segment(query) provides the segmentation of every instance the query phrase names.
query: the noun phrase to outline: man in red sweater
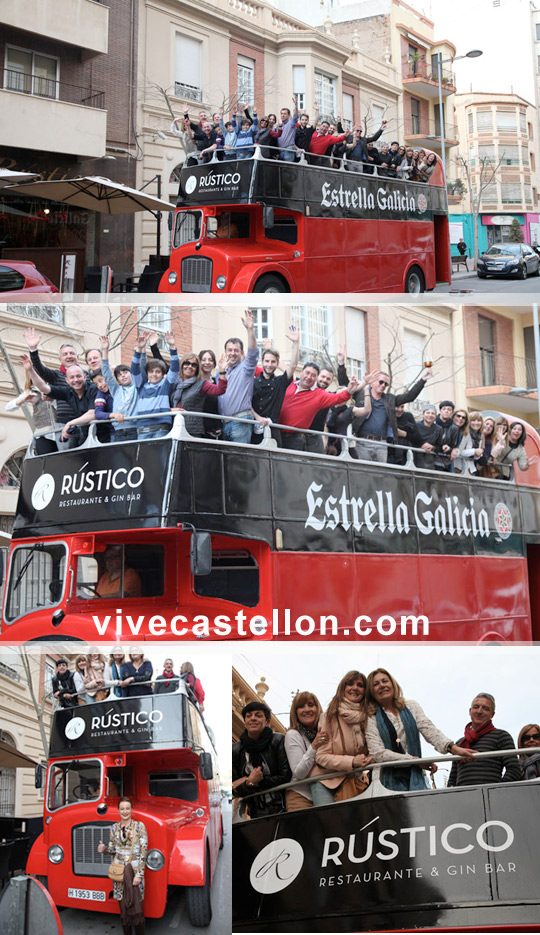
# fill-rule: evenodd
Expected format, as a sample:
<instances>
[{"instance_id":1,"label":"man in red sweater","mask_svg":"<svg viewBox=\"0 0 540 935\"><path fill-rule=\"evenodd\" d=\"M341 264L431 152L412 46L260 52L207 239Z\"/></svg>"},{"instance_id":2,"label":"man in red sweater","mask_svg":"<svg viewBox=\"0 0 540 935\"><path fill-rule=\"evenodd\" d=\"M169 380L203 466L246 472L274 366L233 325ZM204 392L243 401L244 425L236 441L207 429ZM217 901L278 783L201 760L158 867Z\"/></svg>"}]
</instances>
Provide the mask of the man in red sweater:
<instances>
[{"instance_id":1,"label":"man in red sweater","mask_svg":"<svg viewBox=\"0 0 540 935\"><path fill-rule=\"evenodd\" d=\"M306 450L306 436L302 429L308 429L318 411L346 401L361 387L356 378L352 378L347 387L337 393L331 393L315 385L320 371L319 364L310 361L305 364L298 381L294 381L288 386L280 412L279 420L280 424L291 426L299 430L289 432L282 429L282 447L287 449Z\"/></svg>"},{"instance_id":2,"label":"man in red sweater","mask_svg":"<svg viewBox=\"0 0 540 935\"><path fill-rule=\"evenodd\" d=\"M310 163L314 165L329 166L330 162L328 158L323 158L331 147L338 143L342 142L349 136L349 132L354 132L358 127L352 127L352 131L339 135L334 135L329 133L330 124L326 120L321 122L316 133L312 135L308 152L316 155L310 155Z\"/></svg>"}]
</instances>

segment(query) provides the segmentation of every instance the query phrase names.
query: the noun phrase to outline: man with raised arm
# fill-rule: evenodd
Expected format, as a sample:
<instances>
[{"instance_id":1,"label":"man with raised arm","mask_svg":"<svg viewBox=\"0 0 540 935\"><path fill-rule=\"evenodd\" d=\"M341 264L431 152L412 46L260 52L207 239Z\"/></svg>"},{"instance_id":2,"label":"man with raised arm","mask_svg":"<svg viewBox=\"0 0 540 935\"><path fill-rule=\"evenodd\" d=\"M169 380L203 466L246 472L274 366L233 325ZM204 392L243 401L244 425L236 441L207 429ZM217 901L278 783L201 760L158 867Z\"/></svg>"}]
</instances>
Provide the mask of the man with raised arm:
<instances>
[{"instance_id":1,"label":"man with raised arm","mask_svg":"<svg viewBox=\"0 0 540 935\"><path fill-rule=\"evenodd\" d=\"M356 395L352 426L353 434L358 438L357 449L359 459L386 463L388 459L387 437L399 438L395 412L396 406L413 401L423 390L428 379L432 374L431 368L425 368L420 378L411 389L397 395L386 392L390 379L386 372L380 371L377 377L370 386L371 405L368 413L364 404L364 394L363 389Z\"/></svg>"},{"instance_id":2,"label":"man with raised arm","mask_svg":"<svg viewBox=\"0 0 540 935\"><path fill-rule=\"evenodd\" d=\"M252 402L254 387L253 380L258 358L258 351L254 327L253 313L247 308L242 319L242 323L246 329L248 337L248 351L244 356L244 345L242 339L235 337L229 338L225 343L225 352L227 363L225 373L228 379L227 392L218 398L218 409L221 416L234 416L253 421ZM242 422L233 422L223 419L222 438L226 440L249 444L251 440L252 425Z\"/></svg>"},{"instance_id":3,"label":"man with raised arm","mask_svg":"<svg viewBox=\"0 0 540 935\"><path fill-rule=\"evenodd\" d=\"M93 382L87 382L86 375L79 365L75 364L67 366L65 374L65 383L50 386L34 369L31 358L23 354L20 359L25 370L29 375L36 388L51 399L61 401L65 404L60 413L60 406L57 407L57 419L60 424L66 426L65 432L62 437L64 441L69 439L68 448L77 447L84 441L88 433L87 423L94 418L94 405L98 388ZM66 423L70 423L69 430Z\"/></svg>"},{"instance_id":4,"label":"man with raised arm","mask_svg":"<svg viewBox=\"0 0 540 935\"><path fill-rule=\"evenodd\" d=\"M305 363L299 379L288 386L285 395L279 418L279 422L284 425L291 426L293 430L282 430L282 447L290 449L306 451L306 436L304 430L311 425L315 416L319 409L324 409L348 400L365 383L359 384L356 378L352 379L346 388L337 393L330 393L316 386L316 382L320 372L320 367L316 362L310 361Z\"/></svg>"},{"instance_id":5,"label":"man with raised arm","mask_svg":"<svg viewBox=\"0 0 540 935\"><path fill-rule=\"evenodd\" d=\"M104 334L100 339L102 358L101 370L112 396L114 412L122 415L124 419L135 416L137 411L138 393L137 388L132 378L130 368L123 364L117 365L112 372L109 361L110 338ZM135 440L137 436L137 422L129 421L115 426L115 441L122 441ZM144 366L144 362L141 355L141 365Z\"/></svg>"},{"instance_id":6,"label":"man with raised arm","mask_svg":"<svg viewBox=\"0 0 540 935\"><path fill-rule=\"evenodd\" d=\"M290 326L287 336L292 343L292 352L289 364L285 371L278 376L275 372L280 363L280 356L278 350L271 346L265 349L262 356L262 373L254 379L252 406L256 422L268 424L268 420L275 422L279 421L279 416L286 390L293 378L298 363L299 349L299 332L294 326ZM272 437L281 445L280 429L272 428Z\"/></svg>"},{"instance_id":7,"label":"man with raised arm","mask_svg":"<svg viewBox=\"0 0 540 935\"><path fill-rule=\"evenodd\" d=\"M41 335L31 326L22 333L29 350L32 367L36 374L50 386L65 386L67 382L66 377L67 368L78 364L78 357L76 349L72 343L65 343L61 345L58 353L60 365L58 369L53 369L43 365L38 350L41 340ZM58 423L64 424L73 417L72 408L66 400L57 398L57 407ZM91 381L84 371L86 381L91 385Z\"/></svg>"},{"instance_id":8,"label":"man with raised arm","mask_svg":"<svg viewBox=\"0 0 540 935\"><path fill-rule=\"evenodd\" d=\"M294 113L292 116L289 108L281 108L280 115L280 122L278 126L281 132L277 140L279 151L279 157L281 160L295 162L295 137L298 119L297 96L293 95Z\"/></svg>"},{"instance_id":9,"label":"man with raised arm","mask_svg":"<svg viewBox=\"0 0 540 935\"><path fill-rule=\"evenodd\" d=\"M178 381L179 359L173 331L165 333L165 337L169 347L171 362L169 371L162 360L153 358L142 368L142 357L150 332L142 332L137 339L132 360L131 371L138 394L136 415L146 417L137 420L137 434L139 439L150 439L164 436L168 433L172 424L172 417L170 413L169 388ZM145 375L141 372L145 369Z\"/></svg>"},{"instance_id":10,"label":"man with raised arm","mask_svg":"<svg viewBox=\"0 0 540 935\"><path fill-rule=\"evenodd\" d=\"M465 735L457 742L458 746L479 753L511 750L515 748L514 741L508 732L493 725L492 720L495 710L495 700L492 694L482 692L473 699L469 712L470 721L465 728ZM448 782L448 787L482 784L512 782L521 780L521 769L517 755L509 754L508 756L500 757L461 760L453 763Z\"/></svg>"}]
</instances>

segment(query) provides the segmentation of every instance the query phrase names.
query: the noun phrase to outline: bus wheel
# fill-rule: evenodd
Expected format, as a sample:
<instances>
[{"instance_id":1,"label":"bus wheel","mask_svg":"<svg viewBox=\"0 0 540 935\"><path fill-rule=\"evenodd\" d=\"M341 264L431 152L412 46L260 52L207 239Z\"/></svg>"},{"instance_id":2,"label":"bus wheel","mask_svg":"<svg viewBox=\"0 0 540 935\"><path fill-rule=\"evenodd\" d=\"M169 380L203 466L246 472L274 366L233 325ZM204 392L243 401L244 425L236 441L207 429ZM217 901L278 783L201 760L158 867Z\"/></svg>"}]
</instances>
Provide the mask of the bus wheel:
<instances>
[{"instance_id":1,"label":"bus wheel","mask_svg":"<svg viewBox=\"0 0 540 935\"><path fill-rule=\"evenodd\" d=\"M283 280L278 275L269 274L261 277L254 286L254 293L285 293L290 291Z\"/></svg>"},{"instance_id":2,"label":"bus wheel","mask_svg":"<svg viewBox=\"0 0 540 935\"><path fill-rule=\"evenodd\" d=\"M222 850L224 846L224 832L223 823L223 819L221 816L221 825L220 832L221 836L220 841L219 850Z\"/></svg>"},{"instance_id":3,"label":"bus wheel","mask_svg":"<svg viewBox=\"0 0 540 935\"><path fill-rule=\"evenodd\" d=\"M421 269L416 266L414 266L408 271L405 284L405 293L416 295L425 292L425 279Z\"/></svg>"},{"instance_id":4,"label":"bus wheel","mask_svg":"<svg viewBox=\"0 0 540 935\"><path fill-rule=\"evenodd\" d=\"M187 903L189 920L192 925L202 927L209 925L212 917L212 913L210 893L210 860L208 852L206 855L206 869L205 882L203 886L194 886L186 888Z\"/></svg>"}]
</instances>

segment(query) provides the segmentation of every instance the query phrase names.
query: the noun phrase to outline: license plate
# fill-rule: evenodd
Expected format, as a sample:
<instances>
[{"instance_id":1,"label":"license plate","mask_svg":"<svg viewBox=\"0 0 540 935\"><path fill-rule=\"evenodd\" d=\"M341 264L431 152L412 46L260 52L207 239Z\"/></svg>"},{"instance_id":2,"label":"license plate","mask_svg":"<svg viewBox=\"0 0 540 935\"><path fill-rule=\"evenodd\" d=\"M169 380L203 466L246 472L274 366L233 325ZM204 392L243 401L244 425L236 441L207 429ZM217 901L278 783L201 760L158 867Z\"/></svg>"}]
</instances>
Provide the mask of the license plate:
<instances>
[{"instance_id":1,"label":"license plate","mask_svg":"<svg viewBox=\"0 0 540 935\"><path fill-rule=\"evenodd\" d=\"M95 901L106 902L106 893L103 891L95 891L82 889L70 888L68 890L68 897L74 899Z\"/></svg>"}]
</instances>

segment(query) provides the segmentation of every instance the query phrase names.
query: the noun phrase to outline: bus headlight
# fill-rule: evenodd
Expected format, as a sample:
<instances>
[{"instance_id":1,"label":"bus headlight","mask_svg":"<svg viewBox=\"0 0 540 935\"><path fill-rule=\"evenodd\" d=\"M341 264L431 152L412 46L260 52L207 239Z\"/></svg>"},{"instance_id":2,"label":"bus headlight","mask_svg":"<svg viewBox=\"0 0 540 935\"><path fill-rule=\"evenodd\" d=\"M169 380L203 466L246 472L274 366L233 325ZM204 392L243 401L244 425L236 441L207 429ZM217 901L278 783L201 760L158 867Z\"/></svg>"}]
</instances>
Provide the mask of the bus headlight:
<instances>
[{"instance_id":1,"label":"bus headlight","mask_svg":"<svg viewBox=\"0 0 540 935\"><path fill-rule=\"evenodd\" d=\"M153 849L148 852L146 861L146 865L149 870L156 871L161 870L165 863L165 858L161 851L157 849Z\"/></svg>"},{"instance_id":2,"label":"bus headlight","mask_svg":"<svg viewBox=\"0 0 540 935\"><path fill-rule=\"evenodd\" d=\"M177 281L177 274L174 270L170 270L168 274L168 280L169 284L174 285Z\"/></svg>"},{"instance_id":3,"label":"bus headlight","mask_svg":"<svg viewBox=\"0 0 540 935\"><path fill-rule=\"evenodd\" d=\"M62 847L58 845L54 845L49 848L48 853L48 860L54 864L59 864L63 861L64 857L64 853Z\"/></svg>"},{"instance_id":4,"label":"bus headlight","mask_svg":"<svg viewBox=\"0 0 540 935\"><path fill-rule=\"evenodd\" d=\"M221 275L217 277L216 281L216 285L219 290L224 290L226 286L226 277L222 275Z\"/></svg>"}]
</instances>

